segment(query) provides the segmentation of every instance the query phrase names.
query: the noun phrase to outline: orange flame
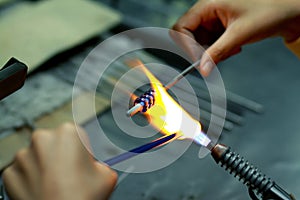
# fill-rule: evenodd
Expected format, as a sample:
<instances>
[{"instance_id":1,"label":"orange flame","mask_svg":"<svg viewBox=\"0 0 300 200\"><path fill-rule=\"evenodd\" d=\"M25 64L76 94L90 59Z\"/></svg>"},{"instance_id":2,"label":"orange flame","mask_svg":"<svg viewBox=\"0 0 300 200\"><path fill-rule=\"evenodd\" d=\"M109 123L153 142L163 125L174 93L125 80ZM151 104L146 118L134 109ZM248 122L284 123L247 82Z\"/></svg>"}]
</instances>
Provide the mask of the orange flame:
<instances>
[{"instance_id":1,"label":"orange flame","mask_svg":"<svg viewBox=\"0 0 300 200\"><path fill-rule=\"evenodd\" d=\"M201 131L201 126L199 122L191 117L168 93L160 81L143 65L141 61L135 59L135 66L139 65L149 80L153 89L155 90L155 104L149 109L144 113L147 117L151 125L158 129L162 133L166 135L171 135L169 134L177 133L180 139L191 139L195 140L195 137L201 137L202 141L202 135L204 135ZM200 141L199 143L203 145Z\"/></svg>"}]
</instances>

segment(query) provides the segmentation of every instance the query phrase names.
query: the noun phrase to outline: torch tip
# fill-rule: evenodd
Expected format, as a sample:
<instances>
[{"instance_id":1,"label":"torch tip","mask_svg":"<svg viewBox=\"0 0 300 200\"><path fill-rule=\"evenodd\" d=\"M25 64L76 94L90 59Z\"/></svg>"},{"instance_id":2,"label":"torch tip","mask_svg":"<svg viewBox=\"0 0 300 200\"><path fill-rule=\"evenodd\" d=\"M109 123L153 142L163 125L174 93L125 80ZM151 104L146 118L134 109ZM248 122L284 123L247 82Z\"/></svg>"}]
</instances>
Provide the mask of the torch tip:
<instances>
[{"instance_id":1,"label":"torch tip","mask_svg":"<svg viewBox=\"0 0 300 200\"><path fill-rule=\"evenodd\" d=\"M199 144L205 147L210 148L211 146L211 140L206 134L201 131L197 133L193 139L195 143Z\"/></svg>"}]
</instances>

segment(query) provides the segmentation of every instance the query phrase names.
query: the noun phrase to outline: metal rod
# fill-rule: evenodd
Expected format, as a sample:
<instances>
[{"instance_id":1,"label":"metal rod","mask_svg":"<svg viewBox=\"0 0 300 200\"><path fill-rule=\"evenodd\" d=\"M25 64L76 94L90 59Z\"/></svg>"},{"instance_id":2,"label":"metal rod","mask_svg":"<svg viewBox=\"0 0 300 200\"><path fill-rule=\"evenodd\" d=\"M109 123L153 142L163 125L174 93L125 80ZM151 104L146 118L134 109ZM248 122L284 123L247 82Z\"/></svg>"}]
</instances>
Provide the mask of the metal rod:
<instances>
[{"instance_id":1,"label":"metal rod","mask_svg":"<svg viewBox=\"0 0 300 200\"><path fill-rule=\"evenodd\" d=\"M143 145L139 147L133 149L129 151L114 157L103 162L110 166L112 166L121 162L129 159L142 153L144 153L154 148L158 147L162 145L167 144L173 139L175 139L178 137L176 133L166 136L164 136L160 138L149 143Z\"/></svg>"},{"instance_id":2,"label":"metal rod","mask_svg":"<svg viewBox=\"0 0 300 200\"><path fill-rule=\"evenodd\" d=\"M166 90L170 89L173 86L180 80L185 76L193 71L195 68L196 67L200 65L201 60L199 60L195 62L179 74L172 79L169 83L164 86Z\"/></svg>"}]
</instances>

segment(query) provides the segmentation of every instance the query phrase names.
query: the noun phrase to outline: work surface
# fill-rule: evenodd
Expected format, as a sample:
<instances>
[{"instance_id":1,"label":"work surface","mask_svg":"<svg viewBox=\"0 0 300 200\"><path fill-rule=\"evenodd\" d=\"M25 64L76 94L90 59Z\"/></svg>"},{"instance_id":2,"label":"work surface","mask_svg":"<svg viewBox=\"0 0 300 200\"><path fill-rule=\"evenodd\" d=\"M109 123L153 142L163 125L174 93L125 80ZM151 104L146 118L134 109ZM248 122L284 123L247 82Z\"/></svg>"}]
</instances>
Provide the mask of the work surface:
<instances>
[{"instance_id":1,"label":"work surface","mask_svg":"<svg viewBox=\"0 0 300 200\"><path fill-rule=\"evenodd\" d=\"M299 121L300 109L300 94L299 90L300 84L300 62L292 53L287 50L279 39L271 39L244 48L242 53L218 65L226 88L238 94L261 103L266 111L260 115L249 112L244 112L245 124L241 126L235 126L231 132L224 131L220 142L229 146L259 168L264 173L289 192L300 198L300 159L299 155L300 149L300 125ZM136 174L119 172L119 182L111 198L113 200L126 199L135 200L188 200L197 199L201 200L250 199L246 187L222 168L216 164L209 155L203 159L198 159L199 146L191 145L189 149L175 162L164 168L153 172ZM41 109L33 104L40 113L48 113L65 102L69 103L61 112L71 111L71 102L70 98L73 84L68 78L74 78L71 73L61 70L64 64L58 68L45 73L32 75L30 80L18 94L24 93L28 98L21 98L25 102L30 101L30 94L38 100L46 98L51 105L41 105ZM121 143L128 149L133 148L140 144L136 138L127 139L114 123L109 107L109 101L100 101L99 105L103 106L100 110L99 120L103 129L117 142ZM44 80L40 85L49 86L41 89L50 93L41 97L36 94L39 90L34 90L32 94L26 92L39 81L38 77ZM34 122L36 115L25 113L26 109L22 109L18 116L14 116L14 120L10 121L17 125L23 123L23 113ZM92 120L83 125L89 133L97 133L98 128ZM36 127L51 127L54 123L49 123L49 116L37 122ZM71 59L70 69L74 63L82 63ZM181 146L183 141L175 141L175 145ZM7 126L11 125L7 123L2 123L1 128ZM1 148L0 155L0 162L4 151ZM29 135L25 135L24 141L28 141ZM56 119L60 123L62 118L51 117ZM19 108L15 104L13 112ZM149 160L149 164L158 160ZM47 96L55 97L55 101ZM117 48L110 47L114 52ZM56 88L63 88L63 90L56 90ZM83 97L91 97L89 95L83 95ZM31 108L28 102L27 109ZM100 24L99 20L94 23ZM55 86L50 84L56 82ZM67 65L65 70L69 70ZM102 112L105 108L107 112ZM63 93L60 91L69 91ZM67 114L71 116L71 112ZM6 146L14 146L9 144ZM111 152L117 154L119 152Z\"/></svg>"},{"instance_id":2,"label":"work surface","mask_svg":"<svg viewBox=\"0 0 300 200\"><path fill-rule=\"evenodd\" d=\"M244 126L237 127L230 133L224 132L220 142L230 146L252 163L258 167L261 171L274 180L285 189L299 198L300 194L300 159L299 155L300 149L300 125L299 121L300 107L300 95L299 91L300 81L300 61L286 49L280 40L274 39L245 47L242 53L219 65L226 88L246 97L253 99L265 106L265 112L261 115L250 113L245 113L246 122ZM193 144L176 162L160 170L148 173L136 174L119 173L119 183L113 194L111 199L214 199L218 200L225 199L249 199L246 187L216 164L210 156L200 160L198 157L199 147ZM98 118L105 129L113 135L120 134L120 130L111 123L112 114L108 111ZM93 123L89 123L84 127L90 132L96 129ZM157 161L149 160L149 163Z\"/></svg>"}]
</instances>

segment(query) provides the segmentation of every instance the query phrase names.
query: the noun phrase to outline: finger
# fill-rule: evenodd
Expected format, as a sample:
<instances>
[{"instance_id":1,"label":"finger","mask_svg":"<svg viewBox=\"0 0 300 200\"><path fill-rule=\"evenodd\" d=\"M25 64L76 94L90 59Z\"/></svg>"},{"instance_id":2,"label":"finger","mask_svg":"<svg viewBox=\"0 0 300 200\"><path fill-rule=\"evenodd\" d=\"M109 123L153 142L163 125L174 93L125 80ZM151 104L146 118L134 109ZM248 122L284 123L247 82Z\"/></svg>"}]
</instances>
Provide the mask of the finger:
<instances>
[{"instance_id":1,"label":"finger","mask_svg":"<svg viewBox=\"0 0 300 200\"><path fill-rule=\"evenodd\" d=\"M32 156L35 160L35 163L38 164L38 167L43 168L45 167L44 164L49 162L47 160L52 157L53 153L54 132L52 130L38 129L32 134L31 141L30 149Z\"/></svg>"},{"instance_id":2,"label":"finger","mask_svg":"<svg viewBox=\"0 0 300 200\"><path fill-rule=\"evenodd\" d=\"M109 196L113 191L117 182L117 179L118 177L116 172L108 167L107 165L102 164L98 162L95 162L96 170L97 170L99 174L98 178L99 188L101 188L102 192L101 193L101 199L108 199Z\"/></svg>"},{"instance_id":3,"label":"finger","mask_svg":"<svg viewBox=\"0 0 300 200\"><path fill-rule=\"evenodd\" d=\"M108 165L100 163L96 161L94 163L97 171L102 174L100 175L103 176L109 180L110 184L110 185L114 185L117 179L117 173L108 166Z\"/></svg>"},{"instance_id":4,"label":"finger","mask_svg":"<svg viewBox=\"0 0 300 200\"><path fill-rule=\"evenodd\" d=\"M194 61L198 60L200 55L203 53L203 49L196 40L194 32L201 26L202 18L203 15L205 15L205 12L201 12L205 4L205 3L200 2L196 3L190 10L181 17L180 18L173 27L173 31L170 31L170 35L173 39L180 47L184 49L191 58Z\"/></svg>"},{"instance_id":5,"label":"finger","mask_svg":"<svg viewBox=\"0 0 300 200\"><path fill-rule=\"evenodd\" d=\"M193 35L189 36L186 34L181 33L183 32L178 32L174 30L170 30L170 35L175 42L184 50L191 59L193 63L194 62L196 61L200 58L204 51L204 47L203 49L200 44L195 40Z\"/></svg>"},{"instance_id":6,"label":"finger","mask_svg":"<svg viewBox=\"0 0 300 200\"><path fill-rule=\"evenodd\" d=\"M247 34L246 32L244 36L243 33L239 32L234 28L229 26L226 30L216 42L208 48L205 54L203 55L200 66L200 72L204 77L208 76L213 69L215 65L216 64L232 55L236 54L241 51L241 46L244 44L247 39Z\"/></svg>"},{"instance_id":7,"label":"finger","mask_svg":"<svg viewBox=\"0 0 300 200\"><path fill-rule=\"evenodd\" d=\"M76 123L76 126L79 138L81 142L88 152L92 155L93 155L93 150L91 144L89 140L88 133L82 128L78 125Z\"/></svg>"},{"instance_id":8,"label":"finger","mask_svg":"<svg viewBox=\"0 0 300 200\"><path fill-rule=\"evenodd\" d=\"M6 191L10 199L29 199L27 195L26 188L25 190L26 185L23 179L22 178L22 173L21 173L12 165L4 170L3 175L2 175L5 188Z\"/></svg>"},{"instance_id":9,"label":"finger","mask_svg":"<svg viewBox=\"0 0 300 200\"><path fill-rule=\"evenodd\" d=\"M211 12L207 9L205 9L207 5L208 4L204 1L199 1L188 10L184 15L180 17L174 26L173 25L174 30L176 30L180 32L182 32L189 35L190 36L194 35L190 33L196 30L199 26L203 20L204 16L207 16L207 11Z\"/></svg>"},{"instance_id":10,"label":"finger","mask_svg":"<svg viewBox=\"0 0 300 200\"><path fill-rule=\"evenodd\" d=\"M22 173L22 175L27 181L32 182L38 179L39 178L36 174L36 173L38 170L36 163L35 157L32 152L29 148L25 148L18 151L14 159L14 161L13 165L16 170L18 170L18 172Z\"/></svg>"},{"instance_id":11,"label":"finger","mask_svg":"<svg viewBox=\"0 0 300 200\"><path fill-rule=\"evenodd\" d=\"M72 141L75 145L76 143L76 149L78 146L82 146L82 143L88 143L88 139L86 133L81 127L70 122L68 122L59 126L54 133L57 134L58 138L62 141L66 143L69 141Z\"/></svg>"}]
</instances>

